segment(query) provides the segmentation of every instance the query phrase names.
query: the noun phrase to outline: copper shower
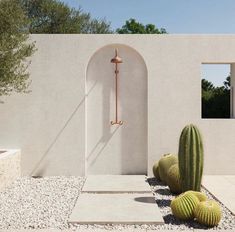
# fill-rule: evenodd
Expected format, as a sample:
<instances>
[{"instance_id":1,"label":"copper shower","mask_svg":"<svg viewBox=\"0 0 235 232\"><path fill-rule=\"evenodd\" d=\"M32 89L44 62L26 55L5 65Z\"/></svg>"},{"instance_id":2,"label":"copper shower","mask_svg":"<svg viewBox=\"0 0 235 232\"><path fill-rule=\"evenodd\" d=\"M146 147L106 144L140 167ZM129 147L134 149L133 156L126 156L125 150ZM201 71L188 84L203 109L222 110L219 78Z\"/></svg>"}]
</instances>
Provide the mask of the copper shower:
<instances>
[{"instance_id":1,"label":"copper shower","mask_svg":"<svg viewBox=\"0 0 235 232\"><path fill-rule=\"evenodd\" d=\"M121 125L123 124L123 121L118 120L118 76L119 72L118 68L118 64L122 63L122 59L118 56L118 52L116 48L115 51L115 56L112 60L111 58L111 63L114 63L115 65L115 120L113 121L111 121L111 125L116 125L114 124Z\"/></svg>"}]
</instances>

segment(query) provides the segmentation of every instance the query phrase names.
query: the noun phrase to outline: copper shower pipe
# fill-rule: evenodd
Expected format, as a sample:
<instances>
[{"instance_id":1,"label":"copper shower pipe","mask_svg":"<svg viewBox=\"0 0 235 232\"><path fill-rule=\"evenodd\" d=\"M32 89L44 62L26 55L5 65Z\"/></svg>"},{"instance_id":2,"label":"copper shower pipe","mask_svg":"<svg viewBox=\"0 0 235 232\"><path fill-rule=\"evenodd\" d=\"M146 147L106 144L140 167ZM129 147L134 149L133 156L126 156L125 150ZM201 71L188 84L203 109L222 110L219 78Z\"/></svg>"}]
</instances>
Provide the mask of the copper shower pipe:
<instances>
[{"instance_id":1,"label":"copper shower pipe","mask_svg":"<svg viewBox=\"0 0 235 232\"><path fill-rule=\"evenodd\" d=\"M118 56L118 52L116 48L115 50L115 56L112 60L111 58L111 63L114 63L115 65L115 112L116 110L115 115L115 121L111 121L111 125L122 125L123 123L123 121L118 120L118 73L119 75L118 64L121 63L122 63L122 59Z\"/></svg>"}]
</instances>

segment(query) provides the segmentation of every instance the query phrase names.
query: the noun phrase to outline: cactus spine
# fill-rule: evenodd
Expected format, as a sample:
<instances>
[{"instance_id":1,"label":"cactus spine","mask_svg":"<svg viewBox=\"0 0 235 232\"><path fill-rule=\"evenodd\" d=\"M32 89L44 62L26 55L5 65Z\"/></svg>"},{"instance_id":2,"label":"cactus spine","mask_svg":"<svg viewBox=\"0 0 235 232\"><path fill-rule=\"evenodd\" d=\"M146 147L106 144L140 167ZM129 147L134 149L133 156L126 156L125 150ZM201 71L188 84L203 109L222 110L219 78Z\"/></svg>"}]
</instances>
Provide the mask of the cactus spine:
<instances>
[{"instance_id":1,"label":"cactus spine","mask_svg":"<svg viewBox=\"0 0 235 232\"><path fill-rule=\"evenodd\" d=\"M153 170L152 168L154 176L157 180L161 180L160 177L159 172L159 168L158 161L156 161L153 166Z\"/></svg>"},{"instance_id":2,"label":"cactus spine","mask_svg":"<svg viewBox=\"0 0 235 232\"><path fill-rule=\"evenodd\" d=\"M204 193L195 191L187 191L190 192L196 196L200 202L202 201L206 201L207 199L207 197Z\"/></svg>"},{"instance_id":3,"label":"cactus spine","mask_svg":"<svg viewBox=\"0 0 235 232\"><path fill-rule=\"evenodd\" d=\"M178 164L179 163L172 165L169 169L167 175L167 183L169 187L171 192L177 194L182 193L180 179Z\"/></svg>"},{"instance_id":4,"label":"cactus spine","mask_svg":"<svg viewBox=\"0 0 235 232\"><path fill-rule=\"evenodd\" d=\"M207 226L212 227L218 225L221 219L222 215L222 213L219 205L216 201L212 200L206 200L208 201L203 201L198 204L194 211L195 215L196 218L198 222Z\"/></svg>"},{"instance_id":5,"label":"cactus spine","mask_svg":"<svg viewBox=\"0 0 235 232\"><path fill-rule=\"evenodd\" d=\"M183 193L171 201L171 205L170 205L173 215L177 218L182 220L186 220L193 219L194 217L194 211L196 207L199 202L198 198L193 194L190 192L186 192L184 193Z\"/></svg>"},{"instance_id":6,"label":"cactus spine","mask_svg":"<svg viewBox=\"0 0 235 232\"><path fill-rule=\"evenodd\" d=\"M192 125L187 125L183 130L180 137L179 146L179 154L178 152L179 164L180 176L181 180L182 190L185 191L189 190L200 191L201 186L201 182L203 170L203 156L204 156L202 139L199 131L196 126Z\"/></svg>"},{"instance_id":7,"label":"cactus spine","mask_svg":"<svg viewBox=\"0 0 235 232\"><path fill-rule=\"evenodd\" d=\"M174 164L178 163L178 159L177 155L169 154L164 154L162 158L159 160L158 165L159 175L161 180L165 185L167 182L167 173L170 167Z\"/></svg>"}]
</instances>

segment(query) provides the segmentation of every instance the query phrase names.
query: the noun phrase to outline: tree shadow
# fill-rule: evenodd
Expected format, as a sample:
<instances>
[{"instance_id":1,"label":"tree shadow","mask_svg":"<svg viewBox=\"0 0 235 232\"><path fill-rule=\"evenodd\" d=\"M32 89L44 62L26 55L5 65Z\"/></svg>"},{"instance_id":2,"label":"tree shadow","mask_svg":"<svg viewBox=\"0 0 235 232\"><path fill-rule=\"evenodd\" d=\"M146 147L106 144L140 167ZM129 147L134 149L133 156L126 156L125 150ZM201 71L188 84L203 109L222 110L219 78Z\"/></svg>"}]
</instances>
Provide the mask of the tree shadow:
<instances>
[{"instance_id":1,"label":"tree shadow","mask_svg":"<svg viewBox=\"0 0 235 232\"><path fill-rule=\"evenodd\" d=\"M43 176L44 173L47 167L48 163L43 165L44 166L40 167L41 163L43 162L50 152L60 137L63 133L66 128L74 117L79 109L84 103L86 98L86 96L88 96L94 88L96 84L96 81L85 97L82 98L82 99L67 119L64 124L61 128L57 133L54 138L51 142L50 144L43 154L41 158L37 163L29 175L37 177L38 176Z\"/></svg>"},{"instance_id":2,"label":"tree shadow","mask_svg":"<svg viewBox=\"0 0 235 232\"><path fill-rule=\"evenodd\" d=\"M101 138L100 139L96 144L92 150L87 157L87 160L92 160L88 162L92 166L103 151L106 147L111 139L119 128L118 126L112 133L106 134ZM95 157L94 155L94 153L97 149L97 148L101 143L102 145L102 146L99 150L99 151L95 153ZM92 157L93 155L94 157Z\"/></svg>"}]
</instances>

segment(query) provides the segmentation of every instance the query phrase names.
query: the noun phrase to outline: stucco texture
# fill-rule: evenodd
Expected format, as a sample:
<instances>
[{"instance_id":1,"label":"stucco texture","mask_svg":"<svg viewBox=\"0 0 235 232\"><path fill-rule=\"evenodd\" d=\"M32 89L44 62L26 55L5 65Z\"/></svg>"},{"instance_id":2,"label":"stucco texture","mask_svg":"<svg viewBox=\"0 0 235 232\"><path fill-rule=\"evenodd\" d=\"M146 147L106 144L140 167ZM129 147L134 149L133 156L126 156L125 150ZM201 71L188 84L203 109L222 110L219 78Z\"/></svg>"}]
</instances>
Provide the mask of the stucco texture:
<instances>
[{"instance_id":1,"label":"stucco texture","mask_svg":"<svg viewBox=\"0 0 235 232\"><path fill-rule=\"evenodd\" d=\"M5 103L1 105L0 143L1 147L20 147L22 152L22 174L27 175L80 175L105 173L110 174L151 174L153 162L165 153L177 153L179 136L182 129L186 124L191 123L197 124L202 133L205 147L205 174L235 174L235 142L235 119L201 119L201 63L235 63L235 35L32 35L31 39L35 41L38 50L32 58L32 62L29 68L32 80L31 93L22 95L15 94L5 99ZM100 138L114 129L108 125L114 116L113 99L114 70L110 60L113 56L113 50L118 45L123 58L127 57L128 61L120 69L120 80L120 116L127 115L118 133L101 153L101 158L94 161L95 166L91 167L88 158L90 152ZM89 98L87 91L94 81L98 81L97 89L93 98ZM105 54L99 59L100 65L91 61L100 52ZM109 93L108 88L113 88L109 96L103 94ZM136 141L131 137L134 133L137 137ZM133 112L131 113L129 105L133 105ZM105 75L100 78L95 73ZM136 114L137 121L133 123L134 117ZM135 100L133 96L140 93ZM103 93L102 88L106 89ZM128 157L128 148L130 153Z\"/></svg>"}]
</instances>

